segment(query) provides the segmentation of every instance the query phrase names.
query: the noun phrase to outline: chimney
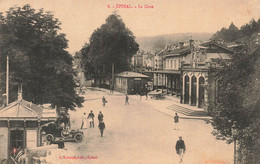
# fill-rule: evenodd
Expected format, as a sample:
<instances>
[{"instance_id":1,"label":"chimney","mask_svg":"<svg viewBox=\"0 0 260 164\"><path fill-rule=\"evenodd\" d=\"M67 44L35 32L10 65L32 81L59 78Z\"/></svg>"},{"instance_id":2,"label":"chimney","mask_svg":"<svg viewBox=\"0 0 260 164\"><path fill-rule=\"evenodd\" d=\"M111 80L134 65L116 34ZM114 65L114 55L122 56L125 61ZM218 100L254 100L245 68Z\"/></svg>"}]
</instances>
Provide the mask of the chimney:
<instances>
[{"instance_id":1,"label":"chimney","mask_svg":"<svg viewBox=\"0 0 260 164\"><path fill-rule=\"evenodd\" d=\"M165 49L168 50L170 49L170 45L171 44L167 43Z\"/></svg>"},{"instance_id":2,"label":"chimney","mask_svg":"<svg viewBox=\"0 0 260 164\"><path fill-rule=\"evenodd\" d=\"M18 86L18 99L19 101L22 100L22 85L20 86Z\"/></svg>"},{"instance_id":3,"label":"chimney","mask_svg":"<svg viewBox=\"0 0 260 164\"><path fill-rule=\"evenodd\" d=\"M190 47L191 48L193 46L194 40L190 39L189 41Z\"/></svg>"},{"instance_id":4,"label":"chimney","mask_svg":"<svg viewBox=\"0 0 260 164\"><path fill-rule=\"evenodd\" d=\"M179 42L179 47L182 48L184 47L184 42Z\"/></svg>"}]
</instances>

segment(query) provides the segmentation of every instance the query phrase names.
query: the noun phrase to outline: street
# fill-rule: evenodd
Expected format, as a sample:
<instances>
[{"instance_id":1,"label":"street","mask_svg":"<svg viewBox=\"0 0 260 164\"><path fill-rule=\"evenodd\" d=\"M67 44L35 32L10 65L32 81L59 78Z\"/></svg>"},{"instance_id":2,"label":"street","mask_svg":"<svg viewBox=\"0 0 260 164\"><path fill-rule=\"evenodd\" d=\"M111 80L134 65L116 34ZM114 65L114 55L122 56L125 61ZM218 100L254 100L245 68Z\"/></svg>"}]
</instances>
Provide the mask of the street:
<instances>
[{"instance_id":1,"label":"street","mask_svg":"<svg viewBox=\"0 0 260 164\"><path fill-rule=\"evenodd\" d=\"M187 149L182 163L187 164L231 164L233 161L233 145L228 145L223 141L216 140L212 133L212 126L204 121L196 119L180 119L179 130L174 130L174 121L173 117L156 109L156 108L165 107L169 100L155 100L151 99L145 100L145 96L141 99L135 95L129 95L129 101L130 105L125 105L125 95L118 93L111 94L107 91L95 89L87 89L85 95L85 101L84 106L76 111L70 111L72 127L72 129L80 129L82 116L84 112L89 113L91 109L95 115L95 127L84 129L84 138L81 143L69 142L65 142L65 148L74 152L75 155L85 157L97 157L94 159L57 159L57 162L64 163L98 163L102 164L106 163L113 164L141 164L145 163L154 164L160 163L167 164L172 164L179 163L179 159L174 147L180 135L182 136ZM98 128L98 122L97 118L99 111L103 111L106 128L104 132L104 137L100 137L100 132ZM101 99L104 95L108 102L103 108Z\"/></svg>"}]
</instances>

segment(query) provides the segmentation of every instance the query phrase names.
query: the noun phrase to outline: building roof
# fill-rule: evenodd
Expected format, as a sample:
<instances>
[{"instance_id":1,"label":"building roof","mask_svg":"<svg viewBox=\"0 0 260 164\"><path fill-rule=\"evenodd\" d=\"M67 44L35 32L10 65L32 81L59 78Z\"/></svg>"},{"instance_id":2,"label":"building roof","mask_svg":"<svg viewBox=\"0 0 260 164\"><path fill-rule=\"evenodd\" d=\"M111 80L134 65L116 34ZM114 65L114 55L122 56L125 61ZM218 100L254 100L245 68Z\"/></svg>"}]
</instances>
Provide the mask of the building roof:
<instances>
[{"instance_id":1,"label":"building roof","mask_svg":"<svg viewBox=\"0 0 260 164\"><path fill-rule=\"evenodd\" d=\"M3 108L0 109L0 117L3 118L12 118L16 119L21 118L47 118L45 119L53 118L53 119L57 117L55 109L51 110L45 109L37 105L22 99L11 103L7 106Z\"/></svg>"},{"instance_id":2,"label":"building roof","mask_svg":"<svg viewBox=\"0 0 260 164\"><path fill-rule=\"evenodd\" d=\"M200 45L203 46L207 48L209 47L207 46L213 45L222 49L228 52L229 53L234 53L232 50L224 45L219 44L214 41L207 41L209 42L205 42Z\"/></svg>"},{"instance_id":3,"label":"building roof","mask_svg":"<svg viewBox=\"0 0 260 164\"><path fill-rule=\"evenodd\" d=\"M179 74L182 72L179 70L157 70L153 71L145 71L148 73L153 73L166 74Z\"/></svg>"},{"instance_id":4,"label":"building roof","mask_svg":"<svg viewBox=\"0 0 260 164\"><path fill-rule=\"evenodd\" d=\"M148 76L135 72L125 71L126 72L122 72L120 73L115 75L115 76L120 77L125 77L140 78L148 78Z\"/></svg>"},{"instance_id":5,"label":"building roof","mask_svg":"<svg viewBox=\"0 0 260 164\"><path fill-rule=\"evenodd\" d=\"M192 52L191 51L189 44L188 46L184 46L184 47L171 50L164 50L164 52L162 52L162 55L166 57L174 56L185 55ZM233 51L227 47L223 45L217 43L213 41L209 41L205 42L197 46L201 49L208 49L209 47L209 46L213 45L219 48L224 50L224 51L229 53L233 53Z\"/></svg>"}]
</instances>

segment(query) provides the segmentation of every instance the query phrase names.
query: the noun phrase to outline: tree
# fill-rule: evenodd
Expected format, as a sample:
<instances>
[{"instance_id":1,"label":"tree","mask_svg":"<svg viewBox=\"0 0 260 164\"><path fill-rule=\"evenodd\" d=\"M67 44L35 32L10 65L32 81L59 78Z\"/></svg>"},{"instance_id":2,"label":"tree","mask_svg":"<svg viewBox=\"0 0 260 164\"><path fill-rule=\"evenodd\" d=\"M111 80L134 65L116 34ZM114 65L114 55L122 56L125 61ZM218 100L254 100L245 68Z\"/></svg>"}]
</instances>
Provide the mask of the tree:
<instances>
[{"instance_id":1,"label":"tree","mask_svg":"<svg viewBox=\"0 0 260 164\"><path fill-rule=\"evenodd\" d=\"M240 43L242 38L243 39L247 41L254 33L260 32L260 19L256 22L253 18L250 22L244 25L239 29L232 23L230 25L228 29L224 28L223 28L219 31L214 34L211 39L214 40L222 40L226 42L234 42L239 41ZM244 39L245 38L247 39Z\"/></svg>"},{"instance_id":2,"label":"tree","mask_svg":"<svg viewBox=\"0 0 260 164\"><path fill-rule=\"evenodd\" d=\"M0 19L0 59L1 65L6 65L6 56L9 55L10 61L10 100L13 101L16 99L17 87L22 84L23 88L23 98L37 104L51 103L54 106L62 106L73 109L76 106L80 106L84 99L77 95L75 89L76 85L74 81L75 72L72 68L73 57L65 50L68 46L65 34L59 32L61 23L53 16L51 12L46 12L42 9L36 11L29 6L31 5L24 5L26 6L10 8L6 13L6 17L1 14ZM5 67L0 67L1 78L1 83L2 87L5 83ZM5 88L3 87L0 94L4 93Z\"/></svg>"},{"instance_id":3,"label":"tree","mask_svg":"<svg viewBox=\"0 0 260 164\"><path fill-rule=\"evenodd\" d=\"M252 35L241 51L232 56L232 60L231 64L226 66L218 75L218 84L219 91L217 99L216 109L212 113L212 124L215 129L213 133L219 139L227 140L228 143L232 143L233 139L231 128L236 122L239 132L237 138L239 146L238 151L239 156L238 157L239 162L245 164L255 164L259 163L260 152L259 149L260 129L259 131L260 123L260 96L259 98L260 90L259 84L260 74L259 68L260 64L260 46L255 44L256 35Z\"/></svg>"},{"instance_id":4,"label":"tree","mask_svg":"<svg viewBox=\"0 0 260 164\"><path fill-rule=\"evenodd\" d=\"M90 42L84 46L81 50L83 57L83 62L85 65L85 72L87 76L91 74L94 79L101 78L101 75L103 75L102 78L110 77L112 64L114 64L116 73L124 71L129 69L131 57L139 50L139 46L136 42L133 34L125 25L121 17L117 14L112 14L106 19L106 23L101 26L101 27L94 31L90 38Z\"/></svg>"}]
</instances>

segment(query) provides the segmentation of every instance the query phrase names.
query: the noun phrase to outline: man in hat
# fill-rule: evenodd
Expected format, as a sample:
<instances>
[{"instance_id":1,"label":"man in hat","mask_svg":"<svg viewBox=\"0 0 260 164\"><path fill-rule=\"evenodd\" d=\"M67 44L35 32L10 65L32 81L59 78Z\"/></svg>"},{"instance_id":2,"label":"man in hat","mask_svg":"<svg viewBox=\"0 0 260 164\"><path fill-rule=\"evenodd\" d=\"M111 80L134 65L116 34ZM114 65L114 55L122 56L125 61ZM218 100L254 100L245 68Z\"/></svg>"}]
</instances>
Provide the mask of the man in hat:
<instances>
[{"instance_id":1,"label":"man in hat","mask_svg":"<svg viewBox=\"0 0 260 164\"><path fill-rule=\"evenodd\" d=\"M175 125L174 130L179 130L178 125L179 121L179 117L177 113L175 113L174 120Z\"/></svg>"},{"instance_id":2,"label":"man in hat","mask_svg":"<svg viewBox=\"0 0 260 164\"><path fill-rule=\"evenodd\" d=\"M103 107L105 107L105 105L107 102L107 101L103 95L102 99Z\"/></svg>"},{"instance_id":3,"label":"man in hat","mask_svg":"<svg viewBox=\"0 0 260 164\"><path fill-rule=\"evenodd\" d=\"M100 130L101 134L101 137L103 137L103 132L105 128L105 124L102 119L99 123L99 126L98 126Z\"/></svg>"},{"instance_id":4,"label":"man in hat","mask_svg":"<svg viewBox=\"0 0 260 164\"><path fill-rule=\"evenodd\" d=\"M180 136L178 141L176 142L176 146L175 146L177 154L179 155L180 159L180 164L182 162L184 154L186 150L185 144L183 140L182 141L182 136Z\"/></svg>"},{"instance_id":5,"label":"man in hat","mask_svg":"<svg viewBox=\"0 0 260 164\"><path fill-rule=\"evenodd\" d=\"M101 111L100 111L98 115L98 118L99 122L102 121L104 116L103 115Z\"/></svg>"},{"instance_id":6,"label":"man in hat","mask_svg":"<svg viewBox=\"0 0 260 164\"><path fill-rule=\"evenodd\" d=\"M90 129L92 124L93 129L94 127L94 116L95 118L93 111L91 109L91 111L88 116L88 117L90 124Z\"/></svg>"},{"instance_id":7,"label":"man in hat","mask_svg":"<svg viewBox=\"0 0 260 164\"><path fill-rule=\"evenodd\" d=\"M125 101L125 105L129 105L129 98L127 94L126 93Z\"/></svg>"}]
</instances>

